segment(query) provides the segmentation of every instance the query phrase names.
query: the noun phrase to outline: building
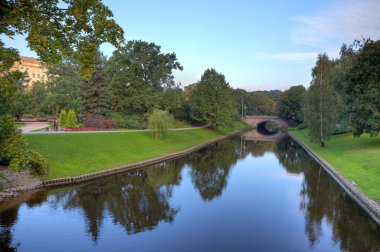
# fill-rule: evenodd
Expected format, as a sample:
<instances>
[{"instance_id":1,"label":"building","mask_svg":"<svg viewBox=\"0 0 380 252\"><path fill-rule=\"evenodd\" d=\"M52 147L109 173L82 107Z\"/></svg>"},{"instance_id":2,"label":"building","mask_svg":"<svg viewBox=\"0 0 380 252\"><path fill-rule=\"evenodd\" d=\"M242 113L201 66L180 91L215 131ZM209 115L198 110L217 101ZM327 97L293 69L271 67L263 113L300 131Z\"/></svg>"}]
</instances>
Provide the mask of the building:
<instances>
[{"instance_id":1,"label":"building","mask_svg":"<svg viewBox=\"0 0 380 252\"><path fill-rule=\"evenodd\" d=\"M48 79L47 73L47 69L42 62L32 57L20 56L20 61L15 63L14 66L10 69L14 71L17 70L21 72L27 72L30 79L29 86L31 86L34 82L39 81L47 81Z\"/></svg>"}]
</instances>

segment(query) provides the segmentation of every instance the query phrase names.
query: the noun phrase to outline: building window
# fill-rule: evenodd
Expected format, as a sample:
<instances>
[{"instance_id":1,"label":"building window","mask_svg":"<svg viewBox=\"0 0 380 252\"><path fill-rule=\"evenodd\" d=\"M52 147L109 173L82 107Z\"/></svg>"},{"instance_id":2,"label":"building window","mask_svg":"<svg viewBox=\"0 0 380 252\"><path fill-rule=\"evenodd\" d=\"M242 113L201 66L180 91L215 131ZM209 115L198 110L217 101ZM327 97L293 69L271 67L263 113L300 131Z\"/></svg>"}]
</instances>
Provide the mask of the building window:
<instances>
[{"instance_id":1,"label":"building window","mask_svg":"<svg viewBox=\"0 0 380 252\"><path fill-rule=\"evenodd\" d=\"M34 74L33 72L32 77L35 78L35 73Z\"/></svg>"},{"instance_id":2,"label":"building window","mask_svg":"<svg viewBox=\"0 0 380 252\"><path fill-rule=\"evenodd\" d=\"M40 78L40 74L37 74L37 77Z\"/></svg>"},{"instance_id":3,"label":"building window","mask_svg":"<svg viewBox=\"0 0 380 252\"><path fill-rule=\"evenodd\" d=\"M46 76L42 75L42 79L46 78L44 77Z\"/></svg>"}]
</instances>

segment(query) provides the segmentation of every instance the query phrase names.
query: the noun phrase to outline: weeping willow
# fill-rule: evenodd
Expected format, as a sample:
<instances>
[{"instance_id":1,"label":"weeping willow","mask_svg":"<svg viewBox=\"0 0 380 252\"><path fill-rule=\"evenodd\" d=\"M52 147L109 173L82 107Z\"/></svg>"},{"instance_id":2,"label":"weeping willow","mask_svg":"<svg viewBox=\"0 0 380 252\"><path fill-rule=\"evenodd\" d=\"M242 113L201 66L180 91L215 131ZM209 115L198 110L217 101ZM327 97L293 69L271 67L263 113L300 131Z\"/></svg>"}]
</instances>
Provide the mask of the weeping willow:
<instances>
[{"instance_id":1,"label":"weeping willow","mask_svg":"<svg viewBox=\"0 0 380 252\"><path fill-rule=\"evenodd\" d=\"M149 129L152 136L153 137L158 139L162 138L167 137L169 133L169 129L173 128L174 122L174 118L169 112L155 109L148 119L148 129Z\"/></svg>"}]
</instances>

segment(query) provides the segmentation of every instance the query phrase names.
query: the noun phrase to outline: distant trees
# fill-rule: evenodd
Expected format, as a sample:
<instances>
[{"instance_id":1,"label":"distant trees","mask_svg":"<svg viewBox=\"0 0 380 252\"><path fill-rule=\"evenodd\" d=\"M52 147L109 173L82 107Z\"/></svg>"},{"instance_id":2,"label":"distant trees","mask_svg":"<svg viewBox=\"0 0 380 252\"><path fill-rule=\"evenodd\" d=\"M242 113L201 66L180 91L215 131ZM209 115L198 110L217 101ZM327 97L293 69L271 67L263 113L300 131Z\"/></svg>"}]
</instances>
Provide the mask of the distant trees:
<instances>
[{"instance_id":1,"label":"distant trees","mask_svg":"<svg viewBox=\"0 0 380 252\"><path fill-rule=\"evenodd\" d=\"M312 71L312 80L311 85L305 95L305 100L304 113L305 121L309 129L309 133L311 140L315 140L320 141L322 147L325 147L325 140L330 137L336 125L337 111L336 102L337 98L332 81L332 74L334 63L330 60L326 54L319 54L316 65Z\"/></svg>"},{"instance_id":2,"label":"distant trees","mask_svg":"<svg viewBox=\"0 0 380 252\"><path fill-rule=\"evenodd\" d=\"M229 84L227 83L223 74L219 73L214 69L207 69L202 76L200 81L196 85L192 91L189 101L190 109L190 115L193 120L197 122L204 123L214 128L220 125L227 125L231 123L236 113L232 97L232 93Z\"/></svg>"},{"instance_id":3,"label":"distant trees","mask_svg":"<svg viewBox=\"0 0 380 252\"><path fill-rule=\"evenodd\" d=\"M293 125L298 125L304 121L303 110L302 112L304 97L306 90L304 86L300 85L296 86L291 87L283 93L279 101L278 108L278 116L287 121Z\"/></svg>"}]
</instances>

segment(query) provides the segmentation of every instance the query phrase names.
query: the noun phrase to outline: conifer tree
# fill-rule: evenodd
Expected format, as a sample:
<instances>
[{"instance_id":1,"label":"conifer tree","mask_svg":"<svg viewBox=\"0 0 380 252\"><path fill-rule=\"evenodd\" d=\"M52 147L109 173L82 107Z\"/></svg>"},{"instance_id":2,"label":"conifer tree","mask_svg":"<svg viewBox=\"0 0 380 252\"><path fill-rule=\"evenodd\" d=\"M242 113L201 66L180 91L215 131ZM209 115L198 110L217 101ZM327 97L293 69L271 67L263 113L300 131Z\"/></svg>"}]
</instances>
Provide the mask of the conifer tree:
<instances>
[{"instance_id":1,"label":"conifer tree","mask_svg":"<svg viewBox=\"0 0 380 252\"><path fill-rule=\"evenodd\" d=\"M67 119L67 114L65 109L62 109L59 117L59 125L62 126L66 125Z\"/></svg>"},{"instance_id":2,"label":"conifer tree","mask_svg":"<svg viewBox=\"0 0 380 252\"><path fill-rule=\"evenodd\" d=\"M107 117L111 110L111 96L110 89L107 83L105 70L106 58L98 51L94 59L94 70L91 75L90 79L84 81L83 86L83 90L82 94L83 98L83 105L84 113L86 117Z\"/></svg>"}]
</instances>

